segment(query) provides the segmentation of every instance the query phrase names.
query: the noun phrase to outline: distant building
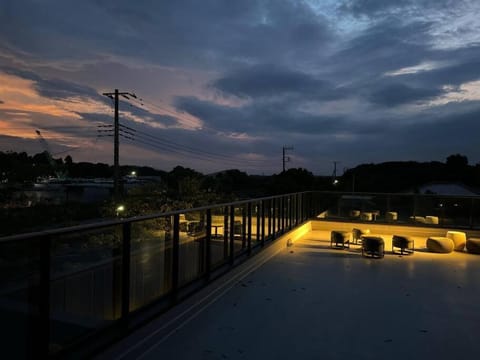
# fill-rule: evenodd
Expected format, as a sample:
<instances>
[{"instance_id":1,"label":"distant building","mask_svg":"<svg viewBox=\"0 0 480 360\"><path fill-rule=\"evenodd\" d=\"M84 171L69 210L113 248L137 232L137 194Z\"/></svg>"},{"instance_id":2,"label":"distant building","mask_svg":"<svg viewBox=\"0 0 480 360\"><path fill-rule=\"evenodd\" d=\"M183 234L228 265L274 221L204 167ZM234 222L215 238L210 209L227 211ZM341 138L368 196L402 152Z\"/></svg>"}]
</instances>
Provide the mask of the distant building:
<instances>
[{"instance_id":1,"label":"distant building","mask_svg":"<svg viewBox=\"0 0 480 360\"><path fill-rule=\"evenodd\" d=\"M480 196L480 190L472 188L462 183L442 182L432 182L420 186L417 188L406 191L408 193L431 194L443 195L462 196Z\"/></svg>"}]
</instances>

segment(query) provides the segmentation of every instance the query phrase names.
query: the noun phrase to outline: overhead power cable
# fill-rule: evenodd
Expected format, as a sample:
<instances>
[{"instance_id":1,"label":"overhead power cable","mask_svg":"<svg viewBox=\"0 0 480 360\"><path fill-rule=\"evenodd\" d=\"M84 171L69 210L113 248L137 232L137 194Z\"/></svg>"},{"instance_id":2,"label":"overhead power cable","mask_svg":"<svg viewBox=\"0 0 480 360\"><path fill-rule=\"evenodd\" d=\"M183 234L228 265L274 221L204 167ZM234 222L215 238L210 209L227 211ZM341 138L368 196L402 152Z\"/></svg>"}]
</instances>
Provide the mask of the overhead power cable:
<instances>
[{"instance_id":1,"label":"overhead power cable","mask_svg":"<svg viewBox=\"0 0 480 360\"><path fill-rule=\"evenodd\" d=\"M236 162L247 163L264 163L269 160L251 159L244 159L234 158L230 156L224 155L203 150L184 145L155 136L142 131L138 130L132 128L121 124L120 127L128 129L131 133L135 133L136 138L142 139L148 141L158 144L162 146L167 146L170 152L172 147L174 149L179 153L185 153L190 156L193 154L197 156L201 155L204 159L205 158L230 161L235 160Z\"/></svg>"}]
</instances>

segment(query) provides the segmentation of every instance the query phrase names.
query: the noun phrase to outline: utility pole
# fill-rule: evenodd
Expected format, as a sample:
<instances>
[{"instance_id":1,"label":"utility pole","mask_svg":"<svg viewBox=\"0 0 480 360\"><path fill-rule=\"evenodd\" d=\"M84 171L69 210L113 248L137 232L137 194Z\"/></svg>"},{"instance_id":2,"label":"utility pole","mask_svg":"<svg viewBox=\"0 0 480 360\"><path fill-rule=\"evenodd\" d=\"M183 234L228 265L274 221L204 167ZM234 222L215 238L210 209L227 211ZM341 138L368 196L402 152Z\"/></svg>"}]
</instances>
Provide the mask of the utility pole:
<instances>
[{"instance_id":1,"label":"utility pole","mask_svg":"<svg viewBox=\"0 0 480 360\"><path fill-rule=\"evenodd\" d=\"M333 186L334 184L335 186L338 182L337 177L337 163L340 163L337 161L333 161L334 167L333 173L332 176L333 181L332 179Z\"/></svg>"},{"instance_id":2,"label":"utility pole","mask_svg":"<svg viewBox=\"0 0 480 360\"><path fill-rule=\"evenodd\" d=\"M128 95L136 98L135 94L128 92L121 92L117 89L115 89L114 92L108 93L103 93L103 95L108 97L114 100L114 195L115 199L118 199L120 195L120 179L119 156L119 95L129 100Z\"/></svg>"},{"instance_id":3,"label":"utility pole","mask_svg":"<svg viewBox=\"0 0 480 360\"><path fill-rule=\"evenodd\" d=\"M285 172L285 163L290 161L290 157L286 156L286 151L294 150L293 146L287 147L288 146L284 146L283 149L283 172Z\"/></svg>"}]
</instances>

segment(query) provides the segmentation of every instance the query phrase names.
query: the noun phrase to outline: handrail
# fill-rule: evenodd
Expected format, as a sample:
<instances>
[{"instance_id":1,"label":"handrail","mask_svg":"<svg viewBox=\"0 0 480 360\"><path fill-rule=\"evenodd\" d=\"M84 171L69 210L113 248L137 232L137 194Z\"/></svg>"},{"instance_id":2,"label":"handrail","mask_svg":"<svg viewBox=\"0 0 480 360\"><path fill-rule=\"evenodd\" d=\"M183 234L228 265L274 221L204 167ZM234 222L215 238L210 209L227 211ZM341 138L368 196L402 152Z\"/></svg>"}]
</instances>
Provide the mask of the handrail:
<instances>
[{"instance_id":1,"label":"handrail","mask_svg":"<svg viewBox=\"0 0 480 360\"><path fill-rule=\"evenodd\" d=\"M194 208L175 210L167 212L124 218L113 220L102 220L86 224L63 227L41 231L31 232L0 237L0 243L15 241L29 240L36 238L57 235L69 234L74 232L98 229L142 221L150 220L162 217L172 216L188 212L203 211L217 207L223 207L240 205L258 201L261 201L293 195L309 193L308 190L304 192L283 194L258 198L242 200L226 203L212 204Z\"/></svg>"},{"instance_id":2,"label":"handrail","mask_svg":"<svg viewBox=\"0 0 480 360\"><path fill-rule=\"evenodd\" d=\"M370 193L327 191L306 191L217 204L134 217L106 220L68 227L15 235L0 238L0 245L6 245L7 250L15 240L28 251L12 254L12 271L6 273L14 282L17 262L30 276L25 289L28 293L29 327L25 330L31 351L43 358L57 354L50 348L53 332L51 319L57 305L62 312L70 309L75 316L77 309L59 301L57 297L67 294L67 286L55 281L64 262L74 264L74 260L62 258L62 251L55 252L55 244L63 245L63 240L68 243L71 239L62 239L62 235L78 234L80 243L85 239L87 244L91 234L94 241L98 230L115 227L114 236L106 229L108 241L106 247L109 261L101 269L88 255L94 255L99 248L101 253L105 248L87 247L87 252L78 251L82 264L86 264L92 273L81 286L85 289L98 289L97 273L101 282L104 275L108 286L98 291L83 291L93 304L98 299L101 308L111 316L111 324L104 324L105 314L93 314L99 322L91 332L60 344L65 347L61 351L68 351L99 330L117 329L117 325L123 329L143 310L150 310L152 305L162 305L165 299L170 307L187 296L194 286L203 286L214 279L219 273L227 271L240 262L261 250L276 239L302 223L324 212L336 218L348 221L349 204L342 201L342 195L382 197L374 200L380 211L385 213L390 211L391 200L396 198L401 200L398 211L402 213L402 222L408 222L411 214L415 215L433 210L436 202L428 204L430 199L457 199L461 206L441 209L443 214L450 209L462 210L460 215L453 213L452 219L459 220L455 225L468 224L472 229L480 218L480 197L413 194ZM180 235L180 214L203 211L202 234L200 238L186 241ZM222 208L219 216L223 217L223 235L212 237L212 217L217 216L216 208ZM137 223L154 219L162 219L155 227L155 234L151 237L143 235L151 228ZM70 289L75 289L78 284L74 278L82 275L83 269L61 279L66 282L73 278ZM155 289L148 297L144 298L141 286L150 286ZM137 264L148 264L141 254L146 254L152 263L139 269ZM137 251L135 240L149 246ZM241 223L240 237L236 231L237 221ZM466 204L461 203L463 199L472 200ZM422 201L426 203L426 207L418 206ZM144 277L144 269L151 277ZM111 298L112 302L104 302L105 298ZM241 208L241 213L235 207ZM137 224L137 229L131 226Z\"/></svg>"}]
</instances>

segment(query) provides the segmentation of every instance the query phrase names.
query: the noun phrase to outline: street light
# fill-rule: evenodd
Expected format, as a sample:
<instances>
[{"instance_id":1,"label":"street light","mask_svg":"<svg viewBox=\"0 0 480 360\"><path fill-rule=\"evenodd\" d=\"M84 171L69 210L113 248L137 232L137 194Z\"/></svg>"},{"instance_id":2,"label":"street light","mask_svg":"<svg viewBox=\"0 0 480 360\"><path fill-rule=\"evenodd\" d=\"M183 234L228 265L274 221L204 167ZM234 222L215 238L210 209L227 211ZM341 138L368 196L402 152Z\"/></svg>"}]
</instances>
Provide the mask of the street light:
<instances>
[{"instance_id":1,"label":"street light","mask_svg":"<svg viewBox=\"0 0 480 360\"><path fill-rule=\"evenodd\" d=\"M124 205L119 205L116 209L116 215L117 217L121 214L120 213L124 211L125 209Z\"/></svg>"}]
</instances>

